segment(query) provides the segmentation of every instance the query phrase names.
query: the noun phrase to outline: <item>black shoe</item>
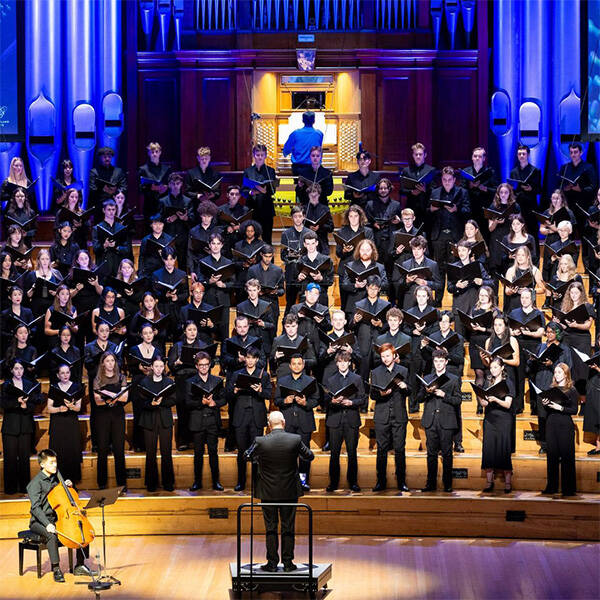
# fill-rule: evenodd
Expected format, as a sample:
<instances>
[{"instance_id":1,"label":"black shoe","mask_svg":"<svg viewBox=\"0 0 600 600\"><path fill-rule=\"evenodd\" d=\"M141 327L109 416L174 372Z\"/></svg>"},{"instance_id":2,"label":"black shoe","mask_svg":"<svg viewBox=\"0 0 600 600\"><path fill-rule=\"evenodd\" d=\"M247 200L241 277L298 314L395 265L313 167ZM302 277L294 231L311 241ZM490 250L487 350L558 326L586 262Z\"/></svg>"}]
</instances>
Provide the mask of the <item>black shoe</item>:
<instances>
[{"instance_id":1,"label":"black shoe","mask_svg":"<svg viewBox=\"0 0 600 600\"><path fill-rule=\"evenodd\" d=\"M453 492L453 488L451 487L444 487L444 492L448 493L452 493Z\"/></svg>"},{"instance_id":2,"label":"black shoe","mask_svg":"<svg viewBox=\"0 0 600 600\"><path fill-rule=\"evenodd\" d=\"M191 487L190 486L189 491L193 491L192 492L202 489L202 484L201 482L197 482L195 481Z\"/></svg>"},{"instance_id":3,"label":"black shoe","mask_svg":"<svg viewBox=\"0 0 600 600\"><path fill-rule=\"evenodd\" d=\"M591 456L600 454L600 450L594 448L594 449L591 450L587 452L587 455Z\"/></svg>"},{"instance_id":4,"label":"black shoe","mask_svg":"<svg viewBox=\"0 0 600 600\"><path fill-rule=\"evenodd\" d=\"M243 491L244 491L245 487L246 486L239 483L234 487L234 491L238 492Z\"/></svg>"},{"instance_id":5,"label":"black shoe","mask_svg":"<svg viewBox=\"0 0 600 600\"><path fill-rule=\"evenodd\" d=\"M425 487L421 489L421 492L433 492L437 491L437 487L435 486L426 485Z\"/></svg>"},{"instance_id":6,"label":"black shoe","mask_svg":"<svg viewBox=\"0 0 600 600\"><path fill-rule=\"evenodd\" d=\"M361 492L361 488L356 484L354 484L350 486L350 490L353 492Z\"/></svg>"},{"instance_id":7,"label":"black shoe","mask_svg":"<svg viewBox=\"0 0 600 600\"><path fill-rule=\"evenodd\" d=\"M406 484L399 484L398 486L398 490L402 492L409 492L410 490Z\"/></svg>"},{"instance_id":8,"label":"black shoe","mask_svg":"<svg viewBox=\"0 0 600 600\"><path fill-rule=\"evenodd\" d=\"M463 447L462 443L455 443L454 446L454 452L460 453L464 453L465 451L464 447Z\"/></svg>"},{"instance_id":9,"label":"black shoe","mask_svg":"<svg viewBox=\"0 0 600 600\"><path fill-rule=\"evenodd\" d=\"M504 492L505 494L509 494L512 493L512 485L508 484L510 485L505 485Z\"/></svg>"},{"instance_id":10,"label":"black shoe","mask_svg":"<svg viewBox=\"0 0 600 600\"><path fill-rule=\"evenodd\" d=\"M65 582L65 579L60 567L55 567L53 570L53 577L55 582L59 582L61 583Z\"/></svg>"},{"instance_id":11,"label":"black shoe","mask_svg":"<svg viewBox=\"0 0 600 600\"><path fill-rule=\"evenodd\" d=\"M486 487L483 489L483 493L491 493L494 489L494 482L490 482L492 483L488 483Z\"/></svg>"},{"instance_id":12,"label":"black shoe","mask_svg":"<svg viewBox=\"0 0 600 600\"><path fill-rule=\"evenodd\" d=\"M543 455L545 455L547 453L545 448L544 447L540 447L539 452L538 450L538 454Z\"/></svg>"},{"instance_id":13,"label":"black shoe","mask_svg":"<svg viewBox=\"0 0 600 600\"><path fill-rule=\"evenodd\" d=\"M224 487L218 482L214 482L212 488L213 490L218 491L224 491Z\"/></svg>"},{"instance_id":14,"label":"black shoe","mask_svg":"<svg viewBox=\"0 0 600 600\"><path fill-rule=\"evenodd\" d=\"M164 486L163 487L163 488L165 491L172 492L174 491L174 486L172 485Z\"/></svg>"},{"instance_id":15,"label":"black shoe","mask_svg":"<svg viewBox=\"0 0 600 600\"><path fill-rule=\"evenodd\" d=\"M330 451L330 447L329 442L326 442L322 448L323 453L324 452L328 452Z\"/></svg>"},{"instance_id":16,"label":"black shoe","mask_svg":"<svg viewBox=\"0 0 600 600\"><path fill-rule=\"evenodd\" d=\"M225 444L224 451L227 452L233 452L237 450L237 448L235 445Z\"/></svg>"},{"instance_id":17,"label":"black shoe","mask_svg":"<svg viewBox=\"0 0 600 600\"><path fill-rule=\"evenodd\" d=\"M326 492L331 493L335 491L336 491L337 488L332 486L333 485L328 485L326 488Z\"/></svg>"},{"instance_id":18,"label":"black shoe","mask_svg":"<svg viewBox=\"0 0 600 600\"><path fill-rule=\"evenodd\" d=\"M120 496L124 496L128 493L128 489L127 486L123 486L120 493Z\"/></svg>"},{"instance_id":19,"label":"black shoe","mask_svg":"<svg viewBox=\"0 0 600 600\"><path fill-rule=\"evenodd\" d=\"M269 562L265 564L261 565L260 570L268 572L276 572L278 569L277 565L273 563Z\"/></svg>"},{"instance_id":20,"label":"black shoe","mask_svg":"<svg viewBox=\"0 0 600 600\"><path fill-rule=\"evenodd\" d=\"M366 407L363 407L360 409L360 413L365 414L368 412L368 411Z\"/></svg>"},{"instance_id":21,"label":"black shoe","mask_svg":"<svg viewBox=\"0 0 600 600\"><path fill-rule=\"evenodd\" d=\"M386 490L387 486L386 484L381 482L377 482L375 486L372 489L373 492L380 492Z\"/></svg>"},{"instance_id":22,"label":"black shoe","mask_svg":"<svg viewBox=\"0 0 600 600\"><path fill-rule=\"evenodd\" d=\"M483 414L484 411L482 406L480 405L477 406L476 414L479 415Z\"/></svg>"},{"instance_id":23,"label":"black shoe","mask_svg":"<svg viewBox=\"0 0 600 600\"><path fill-rule=\"evenodd\" d=\"M157 491L157 488L155 487L147 487L147 491L152 493Z\"/></svg>"},{"instance_id":24,"label":"black shoe","mask_svg":"<svg viewBox=\"0 0 600 600\"><path fill-rule=\"evenodd\" d=\"M290 572L296 570L297 570L297 566L292 562L287 562L289 563L284 563L284 564L283 568L284 572Z\"/></svg>"},{"instance_id":25,"label":"black shoe","mask_svg":"<svg viewBox=\"0 0 600 600\"><path fill-rule=\"evenodd\" d=\"M541 491L541 494L548 495L552 495L557 494L558 490L552 490L547 487L545 489Z\"/></svg>"},{"instance_id":26,"label":"black shoe","mask_svg":"<svg viewBox=\"0 0 600 600\"><path fill-rule=\"evenodd\" d=\"M177 451L184 451L189 449L189 446L186 444L181 444L177 446Z\"/></svg>"},{"instance_id":27,"label":"black shoe","mask_svg":"<svg viewBox=\"0 0 600 600\"><path fill-rule=\"evenodd\" d=\"M302 490L306 492L310 492L311 488L310 487L307 483L305 483L301 485L302 489Z\"/></svg>"}]
</instances>

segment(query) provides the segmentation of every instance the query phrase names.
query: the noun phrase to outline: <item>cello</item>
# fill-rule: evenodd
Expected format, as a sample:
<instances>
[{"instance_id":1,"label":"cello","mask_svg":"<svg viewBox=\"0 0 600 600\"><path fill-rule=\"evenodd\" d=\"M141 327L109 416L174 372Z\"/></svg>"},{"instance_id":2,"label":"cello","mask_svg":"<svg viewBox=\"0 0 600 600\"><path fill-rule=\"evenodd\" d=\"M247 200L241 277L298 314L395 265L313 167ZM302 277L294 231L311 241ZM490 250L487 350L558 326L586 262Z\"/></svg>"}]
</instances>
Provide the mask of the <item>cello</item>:
<instances>
[{"instance_id":1,"label":"cello","mask_svg":"<svg viewBox=\"0 0 600 600\"><path fill-rule=\"evenodd\" d=\"M87 517L77 492L74 488L67 486L61 474L57 470L57 476L59 480L59 485L55 486L48 494L47 498L52 508L57 513L57 520L55 524L58 539L65 547L75 549L86 547L93 541L95 534L92 525Z\"/></svg>"}]
</instances>

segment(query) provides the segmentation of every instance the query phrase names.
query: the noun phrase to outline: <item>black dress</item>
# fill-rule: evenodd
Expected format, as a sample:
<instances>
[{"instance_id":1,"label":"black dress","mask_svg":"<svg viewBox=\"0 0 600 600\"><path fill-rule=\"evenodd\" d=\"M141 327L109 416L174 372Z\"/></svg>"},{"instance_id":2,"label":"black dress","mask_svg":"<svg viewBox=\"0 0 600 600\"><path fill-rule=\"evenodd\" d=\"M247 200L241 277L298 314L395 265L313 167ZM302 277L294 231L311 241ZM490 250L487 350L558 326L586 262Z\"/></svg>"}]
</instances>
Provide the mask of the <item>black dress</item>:
<instances>
[{"instance_id":1,"label":"black dress","mask_svg":"<svg viewBox=\"0 0 600 600\"><path fill-rule=\"evenodd\" d=\"M563 343L569 347L574 348L587 355L591 355L591 337L590 330L583 330L566 327L564 335ZM572 379L581 395L584 392L585 388L585 382L588 376L589 369L577 354L573 352L573 366ZM595 312L593 307L590 303L585 303L588 314L593 320L595 317Z\"/></svg>"},{"instance_id":2,"label":"black dress","mask_svg":"<svg viewBox=\"0 0 600 600\"><path fill-rule=\"evenodd\" d=\"M83 365L81 352L79 348L73 345L70 345L65 352L60 345L57 345L49 355L50 363L49 369L50 373L50 383L57 383L57 372L60 365L65 364L69 365L71 370L71 379L74 381L80 381L82 376L82 369Z\"/></svg>"},{"instance_id":3,"label":"black dress","mask_svg":"<svg viewBox=\"0 0 600 600\"><path fill-rule=\"evenodd\" d=\"M512 463L511 456L513 419L512 408L504 408L494 401L485 406L485 413L483 425L482 470L493 469L508 471L512 471ZM514 399L515 393L515 386L510 376L506 381L509 391L508 395Z\"/></svg>"},{"instance_id":4,"label":"black dress","mask_svg":"<svg viewBox=\"0 0 600 600\"><path fill-rule=\"evenodd\" d=\"M591 433L597 436L600 435L600 373L594 369L590 369L590 374L587 380L586 393L586 400L584 406L584 410L583 431Z\"/></svg>"},{"instance_id":5,"label":"black dress","mask_svg":"<svg viewBox=\"0 0 600 600\"><path fill-rule=\"evenodd\" d=\"M469 343L469 352L471 367L472 369L485 370L485 366L482 361L477 346L485 349L485 343L494 329L490 328L483 332L477 331L470 331L467 336ZM488 311L480 308L475 308L470 315L472 317L476 317ZM496 308L492 310L494 317L502 315L502 312Z\"/></svg>"},{"instance_id":6,"label":"black dress","mask_svg":"<svg viewBox=\"0 0 600 600\"><path fill-rule=\"evenodd\" d=\"M64 412L50 414L49 437L49 447L56 452L61 473L65 479L69 479L75 483L81 481L81 473L82 451L80 426L77 412L70 410ZM72 381L66 390L71 394L76 393L81 389L81 385ZM50 386L61 389L57 384ZM58 407L56 401L53 406Z\"/></svg>"}]
</instances>

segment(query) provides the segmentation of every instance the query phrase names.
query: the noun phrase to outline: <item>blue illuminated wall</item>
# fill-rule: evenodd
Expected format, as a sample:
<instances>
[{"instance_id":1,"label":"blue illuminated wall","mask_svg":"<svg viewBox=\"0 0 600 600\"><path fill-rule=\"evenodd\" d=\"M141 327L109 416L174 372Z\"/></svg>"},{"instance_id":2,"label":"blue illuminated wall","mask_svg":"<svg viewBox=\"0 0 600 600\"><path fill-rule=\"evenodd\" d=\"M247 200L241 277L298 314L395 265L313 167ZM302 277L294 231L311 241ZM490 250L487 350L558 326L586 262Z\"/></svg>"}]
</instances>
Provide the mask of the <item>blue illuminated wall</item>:
<instances>
[{"instance_id":1,"label":"blue illuminated wall","mask_svg":"<svg viewBox=\"0 0 600 600\"><path fill-rule=\"evenodd\" d=\"M94 151L97 145L109 145L118 153L120 138L124 127L122 88L121 0L28 0L24 3L25 73L25 148L19 148L20 144L6 144L0 147L0 177L6 177L9 159L20 152L27 152L32 179L39 178L35 188L40 209L47 210L52 196L51 177L55 175L60 159L66 157L73 161L75 177L87 184L88 174L94 159Z\"/></svg>"},{"instance_id":2,"label":"blue illuminated wall","mask_svg":"<svg viewBox=\"0 0 600 600\"><path fill-rule=\"evenodd\" d=\"M544 172L546 189L552 189L557 183L558 167L569 159L568 144L580 136L580 0L496 0L493 4L492 20L493 24L491 59L490 143L492 159L498 165L502 178L506 178L516 161L516 149L519 141L531 147L531 162ZM595 161L598 154L593 147L588 158Z\"/></svg>"}]
</instances>

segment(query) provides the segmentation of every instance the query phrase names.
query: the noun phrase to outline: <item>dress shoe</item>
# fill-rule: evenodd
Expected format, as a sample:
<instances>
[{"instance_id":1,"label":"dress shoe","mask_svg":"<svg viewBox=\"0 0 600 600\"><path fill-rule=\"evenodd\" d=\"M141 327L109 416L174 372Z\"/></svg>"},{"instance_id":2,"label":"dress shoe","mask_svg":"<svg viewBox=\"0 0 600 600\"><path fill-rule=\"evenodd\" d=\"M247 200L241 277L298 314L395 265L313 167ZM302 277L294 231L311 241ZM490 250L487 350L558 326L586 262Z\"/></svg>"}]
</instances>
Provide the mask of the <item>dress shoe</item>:
<instances>
[{"instance_id":1,"label":"dress shoe","mask_svg":"<svg viewBox=\"0 0 600 600\"><path fill-rule=\"evenodd\" d=\"M330 493L334 492L337 488L331 485L328 485L326 488L326 492Z\"/></svg>"},{"instance_id":2,"label":"dress shoe","mask_svg":"<svg viewBox=\"0 0 600 600\"><path fill-rule=\"evenodd\" d=\"M329 442L326 442L322 448L322 451L325 452L329 452L330 450L330 446Z\"/></svg>"},{"instance_id":3,"label":"dress shoe","mask_svg":"<svg viewBox=\"0 0 600 600\"><path fill-rule=\"evenodd\" d=\"M380 492L386 490L387 486L386 484L381 482L377 482L375 486L372 489L373 492Z\"/></svg>"},{"instance_id":4,"label":"dress shoe","mask_svg":"<svg viewBox=\"0 0 600 600\"><path fill-rule=\"evenodd\" d=\"M494 482L491 482L487 484L487 486L483 489L483 493L491 493L494 489Z\"/></svg>"},{"instance_id":5,"label":"dress shoe","mask_svg":"<svg viewBox=\"0 0 600 600\"><path fill-rule=\"evenodd\" d=\"M260 570L268 572L276 572L278 569L277 565L273 563L269 562L265 564L261 565Z\"/></svg>"},{"instance_id":6,"label":"dress shoe","mask_svg":"<svg viewBox=\"0 0 600 600\"><path fill-rule=\"evenodd\" d=\"M437 491L437 487L428 485L421 489L421 492L433 492Z\"/></svg>"},{"instance_id":7,"label":"dress shoe","mask_svg":"<svg viewBox=\"0 0 600 600\"><path fill-rule=\"evenodd\" d=\"M239 492L244 490L246 486L239 483L234 487L234 491Z\"/></svg>"},{"instance_id":8,"label":"dress shoe","mask_svg":"<svg viewBox=\"0 0 600 600\"><path fill-rule=\"evenodd\" d=\"M546 449L544 447L540 447L540 450L539 448L538 454L543 455L547 454L546 453Z\"/></svg>"},{"instance_id":9,"label":"dress shoe","mask_svg":"<svg viewBox=\"0 0 600 600\"><path fill-rule=\"evenodd\" d=\"M197 482L195 481L189 489L189 491L193 491L192 492L202 489L202 484L201 482Z\"/></svg>"},{"instance_id":10,"label":"dress shoe","mask_svg":"<svg viewBox=\"0 0 600 600\"><path fill-rule=\"evenodd\" d=\"M297 566L292 562L287 562L289 563L284 563L284 564L283 568L284 572L291 572L297 570Z\"/></svg>"},{"instance_id":11,"label":"dress shoe","mask_svg":"<svg viewBox=\"0 0 600 600\"><path fill-rule=\"evenodd\" d=\"M510 484L506 485L505 484L504 492L505 494L509 494L512 493L512 485Z\"/></svg>"},{"instance_id":12,"label":"dress shoe","mask_svg":"<svg viewBox=\"0 0 600 600\"><path fill-rule=\"evenodd\" d=\"M361 492L361 488L356 484L354 484L350 486L350 490L353 492Z\"/></svg>"},{"instance_id":13,"label":"dress shoe","mask_svg":"<svg viewBox=\"0 0 600 600\"><path fill-rule=\"evenodd\" d=\"M556 490L552 490L546 487L545 489L541 491L541 494L548 495L552 495L557 494L558 491Z\"/></svg>"},{"instance_id":14,"label":"dress shoe","mask_svg":"<svg viewBox=\"0 0 600 600\"><path fill-rule=\"evenodd\" d=\"M214 482L212 488L213 490L218 491L224 491L224 487L218 482Z\"/></svg>"},{"instance_id":15,"label":"dress shoe","mask_svg":"<svg viewBox=\"0 0 600 600\"><path fill-rule=\"evenodd\" d=\"M172 485L167 485L163 486L163 489L168 492L173 492L174 490L174 486Z\"/></svg>"},{"instance_id":16,"label":"dress shoe","mask_svg":"<svg viewBox=\"0 0 600 600\"><path fill-rule=\"evenodd\" d=\"M465 451L464 447L463 447L462 443L455 443L454 446L454 452L460 453L464 453Z\"/></svg>"},{"instance_id":17,"label":"dress shoe","mask_svg":"<svg viewBox=\"0 0 600 600\"><path fill-rule=\"evenodd\" d=\"M63 574L60 568L56 566L53 570L53 577L55 582L59 582L61 583L65 582L65 579Z\"/></svg>"},{"instance_id":18,"label":"dress shoe","mask_svg":"<svg viewBox=\"0 0 600 600\"><path fill-rule=\"evenodd\" d=\"M128 493L128 489L127 486L123 486L120 492L120 496L124 496Z\"/></svg>"},{"instance_id":19,"label":"dress shoe","mask_svg":"<svg viewBox=\"0 0 600 600\"><path fill-rule=\"evenodd\" d=\"M410 491L409 487L405 484L400 484L402 485L398 485L398 490L402 492L408 492Z\"/></svg>"},{"instance_id":20,"label":"dress shoe","mask_svg":"<svg viewBox=\"0 0 600 600\"><path fill-rule=\"evenodd\" d=\"M311 488L310 487L307 483L305 483L301 485L303 491L306 492L310 492Z\"/></svg>"},{"instance_id":21,"label":"dress shoe","mask_svg":"<svg viewBox=\"0 0 600 600\"><path fill-rule=\"evenodd\" d=\"M155 487L147 487L147 491L151 493L153 493L157 491L157 488Z\"/></svg>"},{"instance_id":22,"label":"dress shoe","mask_svg":"<svg viewBox=\"0 0 600 600\"><path fill-rule=\"evenodd\" d=\"M600 454L600 450L599 450L595 448L587 452L587 455L591 456Z\"/></svg>"},{"instance_id":23,"label":"dress shoe","mask_svg":"<svg viewBox=\"0 0 600 600\"><path fill-rule=\"evenodd\" d=\"M73 572L74 576L87 576L89 577L96 576L100 573L97 571L93 571L88 567L85 564L75 565Z\"/></svg>"},{"instance_id":24,"label":"dress shoe","mask_svg":"<svg viewBox=\"0 0 600 600\"><path fill-rule=\"evenodd\" d=\"M451 493L453 492L453 488L451 487L444 487L444 492L447 493Z\"/></svg>"},{"instance_id":25,"label":"dress shoe","mask_svg":"<svg viewBox=\"0 0 600 600\"><path fill-rule=\"evenodd\" d=\"M177 446L177 450L180 451L184 451L189 449L187 448L189 448L187 444L181 444Z\"/></svg>"},{"instance_id":26,"label":"dress shoe","mask_svg":"<svg viewBox=\"0 0 600 600\"><path fill-rule=\"evenodd\" d=\"M480 405L477 406L476 414L479 415L483 414L484 411L482 406Z\"/></svg>"}]
</instances>

